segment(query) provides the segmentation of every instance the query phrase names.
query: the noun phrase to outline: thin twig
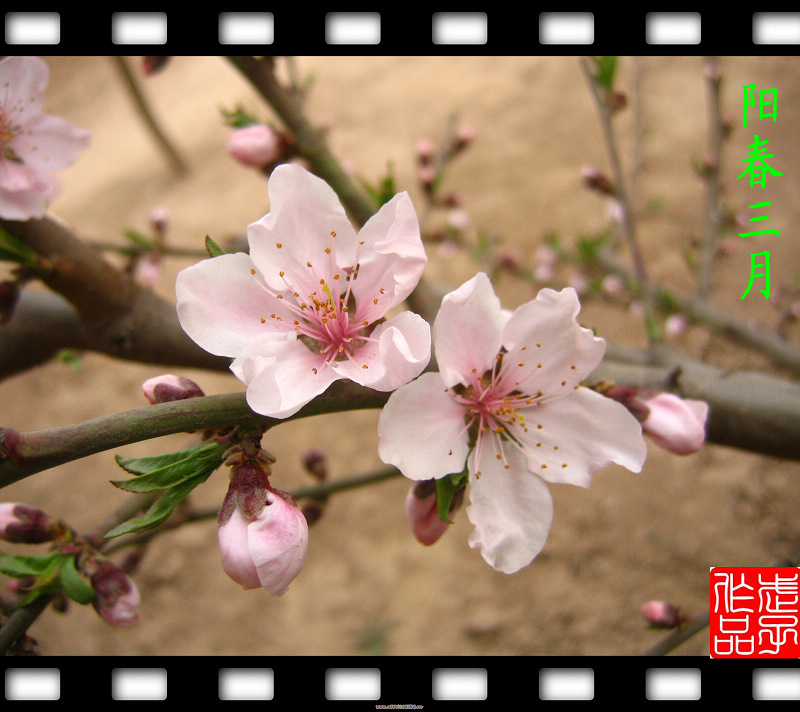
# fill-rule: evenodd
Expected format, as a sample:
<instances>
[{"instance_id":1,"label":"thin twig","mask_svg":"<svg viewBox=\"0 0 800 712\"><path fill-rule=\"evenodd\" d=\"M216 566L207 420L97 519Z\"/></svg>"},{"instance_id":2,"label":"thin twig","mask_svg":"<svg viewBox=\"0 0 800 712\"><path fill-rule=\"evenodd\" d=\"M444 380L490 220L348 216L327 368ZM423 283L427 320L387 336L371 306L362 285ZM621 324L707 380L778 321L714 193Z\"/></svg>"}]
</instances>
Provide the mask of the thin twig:
<instances>
[{"instance_id":1,"label":"thin twig","mask_svg":"<svg viewBox=\"0 0 800 712\"><path fill-rule=\"evenodd\" d=\"M695 297L702 299L707 298L711 288L711 273L716 254L722 217L720 203L721 188L719 178L720 174L721 148L724 132L720 104L720 87L721 79L715 59L708 56L704 61L703 73L705 81L708 107L709 134L708 143L708 154L703 165L706 190L706 226L700 253L700 261L695 288Z\"/></svg>"},{"instance_id":2,"label":"thin twig","mask_svg":"<svg viewBox=\"0 0 800 712\"><path fill-rule=\"evenodd\" d=\"M159 147L167 157L170 163L177 174L181 175L187 172L186 163L172 143L166 136L156 120L147 100L135 76L129 67L125 57L112 55L112 59L117 67L124 81L125 86L146 126L155 139Z\"/></svg>"},{"instance_id":3,"label":"thin twig","mask_svg":"<svg viewBox=\"0 0 800 712\"><path fill-rule=\"evenodd\" d=\"M625 177L620 163L619 154L611 122L611 112L605 98L593 76L585 56L581 61L581 68L589 86L597 107L614 178L615 190L615 197L621 207L624 232L633 264L634 273L644 295L643 301L647 335L650 343L654 343L654 314L652 297L650 296L649 281L636 230L632 206L627 193Z\"/></svg>"}]
</instances>

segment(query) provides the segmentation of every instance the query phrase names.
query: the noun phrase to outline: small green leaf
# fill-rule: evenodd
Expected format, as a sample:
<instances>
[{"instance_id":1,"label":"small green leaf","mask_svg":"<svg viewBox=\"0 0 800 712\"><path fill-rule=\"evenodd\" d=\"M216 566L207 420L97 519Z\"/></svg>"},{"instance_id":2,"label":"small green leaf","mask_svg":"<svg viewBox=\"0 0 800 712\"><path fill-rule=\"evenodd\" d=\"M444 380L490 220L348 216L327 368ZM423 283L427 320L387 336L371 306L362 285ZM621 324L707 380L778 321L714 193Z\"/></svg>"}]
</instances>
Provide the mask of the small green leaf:
<instances>
[{"instance_id":1,"label":"small green leaf","mask_svg":"<svg viewBox=\"0 0 800 712\"><path fill-rule=\"evenodd\" d=\"M80 573L77 569L75 562L75 557L71 555L64 555L64 559L60 574L60 580L66 594L73 600L81 604L87 604L94 600L96 593L91 586Z\"/></svg>"},{"instance_id":2,"label":"small green leaf","mask_svg":"<svg viewBox=\"0 0 800 712\"><path fill-rule=\"evenodd\" d=\"M618 63L618 56L594 56L593 60L595 64L596 72L594 75L595 82L609 91L613 90L615 75Z\"/></svg>"},{"instance_id":3,"label":"small green leaf","mask_svg":"<svg viewBox=\"0 0 800 712\"><path fill-rule=\"evenodd\" d=\"M61 555L58 552L46 555L33 555L29 556L21 555L0 555L0 572L12 578L37 577L43 574L56 562L60 559Z\"/></svg>"},{"instance_id":4,"label":"small green leaf","mask_svg":"<svg viewBox=\"0 0 800 712\"><path fill-rule=\"evenodd\" d=\"M210 238L210 236L206 235L205 240L205 246L208 253L212 258L222 255L227 254L215 241Z\"/></svg>"},{"instance_id":5,"label":"small green leaf","mask_svg":"<svg viewBox=\"0 0 800 712\"><path fill-rule=\"evenodd\" d=\"M136 458L124 458L116 456L117 463L126 471L137 476L152 473L174 465L179 465L189 459L194 458L198 460L211 462L219 458L228 446L215 442L204 444L194 448L159 455Z\"/></svg>"},{"instance_id":6,"label":"small green leaf","mask_svg":"<svg viewBox=\"0 0 800 712\"><path fill-rule=\"evenodd\" d=\"M25 265L36 265L38 260L36 253L22 241L1 227L0 228L0 261L6 261L19 263Z\"/></svg>"},{"instance_id":7,"label":"small green leaf","mask_svg":"<svg viewBox=\"0 0 800 712\"><path fill-rule=\"evenodd\" d=\"M145 248L151 249L153 246L152 240L139 232L134 230L126 230L122 233L127 239L136 245Z\"/></svg>"},{"instance_id":8,"label":"small green leaf","mask_svg":"<svg viewBox=\"0 0 800 712\"><path fill-rule=\"evenodd\" d=\"M140 532L156 528L166 521L176 506L197 486L207 479L208 474L204 477L196 477L185 481L163 492L144 515L125 522L106 534L106 538L113 538L124 534Z\"/></svg>"},{"instance_id":9,"label":"small green leaf","mask_svg":"<svg viewBox=\"0 0 800 712\"><path fill-rule=\"evenodd\" d=\"M450 506L451 508L452 500L458 490L465 485L464 479L466 475L466 471L456 474L452 474L435 480L436 492L436 498L438 513L441 520L447 523L453 523L449 518Z\"/></svg>"}]
</instances>

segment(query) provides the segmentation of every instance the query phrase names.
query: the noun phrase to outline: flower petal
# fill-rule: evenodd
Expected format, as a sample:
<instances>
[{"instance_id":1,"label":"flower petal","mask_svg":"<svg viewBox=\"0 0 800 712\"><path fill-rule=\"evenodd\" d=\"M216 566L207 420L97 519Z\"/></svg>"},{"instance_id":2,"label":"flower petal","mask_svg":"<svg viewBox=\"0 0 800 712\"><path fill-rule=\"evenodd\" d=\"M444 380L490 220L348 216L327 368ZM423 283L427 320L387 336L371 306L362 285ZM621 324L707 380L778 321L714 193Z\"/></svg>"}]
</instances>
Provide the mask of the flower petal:
<instances>
[{"instance_id":1,"label":"flower petal","mask_svg":"<svg viewBox=\"0 0 800 712\"><path fill-rule=\"evenodd\" d=\"M282 341L265 339L246 349L231 365L231 371L247 385L246 399L248 404L255 412L269 417L284 418L294 414L314 398L324 392L330 384L340 378L330 364L326 364L323 356L314 353L301 342L296 340Z\"/></svg>"},{"instance_id":2,"label":"flower petal","mask_svg":"<svg viewBox=\"0 0 800 712\"><path fill-rule=\"evenodd\" d=\"M289 288L300 293L304 300L319 287L319 280L332 281L333 274L354 265L356 250L356 235L335 192L327 183L298 165L282 164L275 168L269 180L270 213L248 226L248 237L251 258L270 287L279 291L287 289L287 279L291 280Z\"/></svg>"},{"instance_id":3,"label":"flower petal","mask_svg":"<svg viewBox=\"0 0 800 712\"><path fill-rule=\"evenodd\" d=\"M502 332L505 321L498 299L487 276L479 272L475 277L444 297L433 326L433 339L436 358L444 384L449 387L459 383L467 384L473 373L480 376L493 367L502 344Z\"/></svg>"},{"instance_id":4,"label":"flower petal","mask_svg":"<svg viewBox=\"0 0 800 712\"><path fill-rule=\"evenodd\" d=\"M3 89L2 105L4 113L8 116L12 125L22 125L30 118L41 113L44 103L44 97L43 93L49 81L49 68L45 61L38 57L28 56L8 56L0 61L0 85Z\"/></svg>"},{"instance_id":5,"label":"flower petal","mask_svg":"<svg viewBox=\"0 0 800 712\"><path fill-rule=\"evenodd\" d=\"M300 572L305 562L308 538L308 526L302 511L270 492L268 496L268 502L256 520L250 523L247 529L249 552L258 574L260 585L273 595L280 596L286 592L289 585Z\"/></svg>"},{"instance_id":6,"label":"flower petal","mask_svg":"<svg viewBox=\"0 0 800 712\"><path fill-rule=\"evenodd\" d=\"M248 542L248 526L251 522L244 517L238 508L234 508L230 519L224 524L218 528L218 539L223 569L229 577L238 583L245 589L253 589L261 586L256 567L250 554Z\"/></svg>"},{"instance_id":7,"label":"flower petal","mask_svg":"<svg viewBox=\"0 0 800 712\"><path fill-rule=\"evenodd\" d=\"M642 436L640 424L623 405L587 388L578 388L568 396L539 407L532 406L523 410L528 432L513 431L525 447L528 467L547 481L588 487L594 473L614 462L634 472L640 471L646 456L646 444Z\"/></svg>"},{"instance_id":8,"label":"flower petal","mask_svg":"<svg viewBox=\"0 0 800 712\"><path fill-rule=\"evenodd\" d=\"M553 503L546 484L538 477L529 471L521 454L514 450L507 455L508 469L491 454L486 453L480 463L470 463L470 505L466 508L467 516L475 527L468 540L471 548L479 548L484 559L496 570L509 574L514 573L529 564L541 550L546 542L553 516ZM477 479L473 473L479 469L482 475ZM475 460L474 454L469 458Z\"/></svg>"},{"instance_id":9,"label":"flower petal","mask_svg":"<svg viewBox=\"0 0 800 712\"><path fill-rule=\"evenodd\" d=\"M54 172L71 166L82 151L89 147L91 138L91 131L77 127L60 117L49 115L40 115L27 122L25 129L16 134L7 144L25 164L39 171Z\"/></svg>"},{"instance_id":10,"label":"flower petal","mask_svg":"<svg viewBox=\"0 0 800 712\"><path fill-rule=\"evenodd\" d=\"M430 327L422 317L411 312L403 312L376 327L370 336L371 340L354 354L354 360L347 360L332 364L335 371L341 376L378 391L392 391L407 383L420 374L430 360Z\"/></svg>"},{"instance_id":11,"label":"flower petal","mask_svg":"<svg viewBox=\"0 0 800 712\"><path fill-rule=\"evenodd\" d=\"M359 307L359 315L372 322L403 301L417 285L427 263L427 258L421 238L417 216L408 194L404 192L396 195L381 208L364 226L358 234L359 245L358 272L350 287ZM368 311L363 312L362 303Z\"/></svg>"},{"instance_id":12,"label":"flower petal","mask_svg":"<svg viewBox=\"0 0 800 712\"><path fill-rule=\"evenodd\" d=\"M468 450L468 436L465 429L464 410L449 394L437 373L424 373L417 379L394 392L381 412L378 427L379 442L378 453L383 462L394 465L407 477L414 480L440 478L450 473L460 472L463 468Z\"/></svg>"},{"instance_id":13,"label":"flower petal","mask_svg":"<svg viewBox=\"0 0 800 712\"><path fill-rule=\"evenodd\" d=\"M282 308L280 301L271 297L252 273L253 263L245 253L235 253L204 260L180 272L176 280L177 310L181 326L188 335L205 350L217 355L234 357L238 355L249 345L262 339L271 337L285 339L287 335L281 330L276 334L269 320L262 324L262 318L267 318L273 310Z\"/></svg>"},{"instance_id":14,"label":"flower petal","mask_svg":"<svg viewBox=\"0 0 800 712\"><path fill-rule=\"evenodd\" d=\"M541 289L535 299L517 308L505 326L503 334L503 344L508 351L503 366L519 385L521 391L534 394L541 391L546 400L567 394L598 365L605 351L605 341L595 336L591 330L580 326L577 321L580 305L576 291L570 287L559 292L549 289Z\"/></svg>"}]
</instances>

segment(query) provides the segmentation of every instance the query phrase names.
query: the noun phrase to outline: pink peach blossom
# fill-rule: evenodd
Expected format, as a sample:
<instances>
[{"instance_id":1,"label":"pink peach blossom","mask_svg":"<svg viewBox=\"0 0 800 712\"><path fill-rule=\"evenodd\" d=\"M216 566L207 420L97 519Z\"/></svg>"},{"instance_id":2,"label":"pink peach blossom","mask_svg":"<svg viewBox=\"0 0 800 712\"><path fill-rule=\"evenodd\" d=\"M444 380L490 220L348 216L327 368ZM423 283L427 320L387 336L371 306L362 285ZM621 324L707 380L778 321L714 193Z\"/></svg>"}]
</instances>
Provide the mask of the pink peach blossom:
<instances>
[{"instance_id":1,"label":"pink peach blossom","mask_svg":"<svg viewBox=\"0 0 800 712\"><path fill-rule=\"evenodd\" d=\"M43 91L49 80L49 68L41 58L10 56L0 60L0 217L11 220L25 220L43 217L48 203L58 192L59 186L54 173L73 164L81 151L88 147L91 133L74 126L62 118L43 113Z\"/></svg>"},{"instance_id":2,"label":"pink peach blossom","mask_svg":"<svg viewBox=\"0 0 800 712\"><path fill-rule=\"evenodd\" d=\"M484 559L497 570L510 574L529 564L545 544L554 508L546 482L588 486L593 474L613 461L638 473L647 454L639 423L622 405L589 389L577 387L602 359L606 343L576 322L580 305L573 289L541 289L536 299L519 307L510 315L503 311L487 276L481 273L444 298L433 327L434 350L440 371L427 373L392 393L379 418L379 456L412 480L439 478L467 470L471 500L466 512L475 529L468 539L471 548L479 548Z\"/></svg>"},{"instance_id":3,"label":"pink peach blossom","mask_svg":"<svg viewBox=\"0 0 800 712\"><path fill-rule=\"evenodd\" d=\"M183 328L199 345L211 353L235 358L230 370L247 385L247 403L259 414L281 418L294 414L336 380L345 378L379 391L392 391L421 373L430 358L430 328L421 317L406 310L383 321L387 311L401 304L416 286L427 262L414 209L408 194L400 193L385 204L356 234L334 192L324 181L297 165L285 164L276 167L269 181L270 213L248 227L249 254L228 254L209 259L180 272L176 285L178 315Z\"/></svg>"},{"instance_id":4,"label":"pink peach blossom","mask_svg":"<svg viewBox=\"0 0 800 712\"><path fill-rule=\"evenodd\" d=\"M282 596L300 572L305 562L308 538L308 526L302 512L273 491L267 491L266 496L267 503L255 518L246 517L238 506L233 508L228 519L218 527L218 538L223 568L228 575L245 589L264 588L275 596Z\"/></svg>"}]
</instances>

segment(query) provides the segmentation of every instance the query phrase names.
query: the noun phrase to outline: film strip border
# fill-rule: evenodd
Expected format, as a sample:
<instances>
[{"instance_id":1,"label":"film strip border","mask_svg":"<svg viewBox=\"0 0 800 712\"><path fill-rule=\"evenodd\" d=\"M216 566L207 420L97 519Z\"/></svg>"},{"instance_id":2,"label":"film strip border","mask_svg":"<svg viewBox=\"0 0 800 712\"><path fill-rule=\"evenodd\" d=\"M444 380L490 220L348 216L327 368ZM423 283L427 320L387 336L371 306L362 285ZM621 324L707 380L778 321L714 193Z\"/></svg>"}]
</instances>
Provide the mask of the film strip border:
<instances>
[{"instance_id":1,"label":"film strip border","mask_svg":"<svg viewBox=\"0 0 800 712\"><path fill-rule=\"evenodd\" d=\"M800 668L795 661L729 660L721 661L693 658L378 658L96 658L71 661L38 659L28 665L21 659L5 662L5 701L58 701L67 704L178 700L183 704L212 704L237 700L263 702L266 712L308 704L345 709L460 709L464 703L475 707L571 700L601 704L704 700L720 704L753 701L800 701Z\"/></svg>"},{"instance_id":2,"label":"film strip border","mask_svg":"<svg viewBox=\"0 0 800 712\"><path fill-rule=\"evenodd\" d=\"M4 53L67 51L87 52L87 48L105 53L120 49L162 49L164 54L211 53L234 47L272 53L394 53L554 53L578 51L588 45L594 52L617 45L652 53L705 52L722 46L738 54L795 52L800 46L800 11L746 12L728 7L720 17L718 6L709 11L675 12L632 11L600 13L588 11L530 12L524 16L509 10L450 12L421 11L402 7L372 12L336 12L290 9L268 11L224 12L182 5L181 9L141 12L87 11L34 11L12 8L4 12Z\"/></svg>"}]
</instances>

